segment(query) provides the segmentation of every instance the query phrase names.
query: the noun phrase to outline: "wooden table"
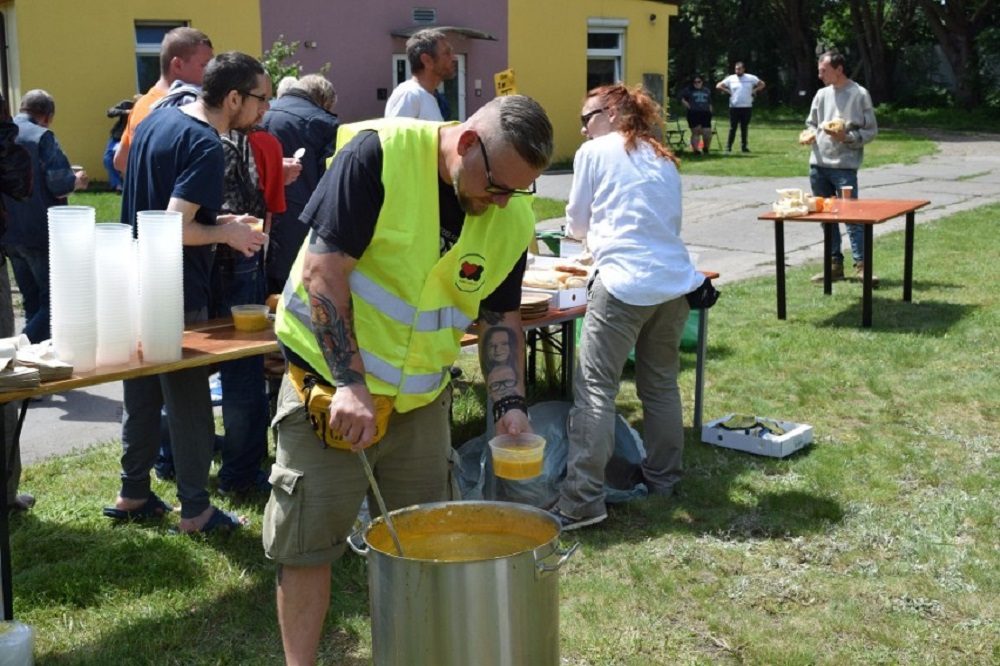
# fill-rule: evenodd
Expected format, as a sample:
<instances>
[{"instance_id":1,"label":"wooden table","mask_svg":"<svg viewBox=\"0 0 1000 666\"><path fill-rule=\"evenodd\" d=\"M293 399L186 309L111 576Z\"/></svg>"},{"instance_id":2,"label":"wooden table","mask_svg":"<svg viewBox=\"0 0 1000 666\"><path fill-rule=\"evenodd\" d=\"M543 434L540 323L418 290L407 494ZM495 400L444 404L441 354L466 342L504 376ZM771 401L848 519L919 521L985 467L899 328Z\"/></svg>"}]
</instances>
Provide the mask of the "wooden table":
<instances>
[{"instance_id":1,"label":"wooden table","mask_svg":"<svg viewBox=\"0 0 1000 666\"><path fill-rule=\"evenodd\" d=\"M862 319L862 327L872 327L873 226L902 215L906 215L903 293L903 301L912 302L913 241L916 210L930 204L927 200L852 199L847 201L838 201L840 208L837 213L816 213L795 217L782 217L772 211L760 216L756 219L774 222L775 240L777 295L777 317L782 320L786 319L785 278L784 222L804 222L819 223L824 226L824 294L832 294L832 281L831 264L829 260L833 234L839 233L838 223L862 224L864 234L864 259Z\"/></svg>"},{"instance_id":2,"label":"wooden table","mask_svg":"<svg viewBox=\"0 0 1000 666\"><path fill-rule=\"evenodd\" d=\"M0 392L0 404L20 400L22 404L11 450L17 451L22 424L31 398L121 380L166 373L178 370L202 366L277 351L278 347L273 330L269 329L258 332L236 332L230 317L193 324L185 330L182 342L182 359L169 363L148 363L136 358L123 365L99 367L92 371L75 373L69 379L46 382L34 389L11 392ZM0 496L0 599L2 603L0 610L0 620L13 620L12 599L12 583L7 495L5 490ZM0 479L7 480L7 456L0 454Z\"/></svg>"}]
</instances>

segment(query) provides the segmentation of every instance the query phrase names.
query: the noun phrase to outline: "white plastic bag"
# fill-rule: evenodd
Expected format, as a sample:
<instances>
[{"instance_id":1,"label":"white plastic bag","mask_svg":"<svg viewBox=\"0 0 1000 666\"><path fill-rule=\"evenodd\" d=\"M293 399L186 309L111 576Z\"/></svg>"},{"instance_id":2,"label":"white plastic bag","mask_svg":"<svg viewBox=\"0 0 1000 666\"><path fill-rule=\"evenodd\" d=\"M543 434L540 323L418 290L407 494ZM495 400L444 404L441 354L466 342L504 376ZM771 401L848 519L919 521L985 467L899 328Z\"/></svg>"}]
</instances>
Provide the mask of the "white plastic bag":
<instances>
[{"instance_id":1,"label":"white plastic bag","mask_svg":"<svg viewBox=\"0 0 1000 666\"><path fill-rule=\"evenodd\" d=\"M519 481L498 478L494 475L487 436L483 434L468 441L459 447L458 452L461 462L456 468L455 473L463 500L497 500L528 504L540 508L550 508L558 500L560 486L566 474L568 453L567 420L572 403L554 401L541 403L528 407L533 431L546 440L542 474L534 479ZM646 454L639 436L618 414L615 432L615 451L606 468L605 489L607 503L619 503L647 497L648 491L642 480L640 465Z\"/></svg>"},{"instance_id":2,"label":"white plastic bag","mask_svg":"<svg viewBox=\"0 0 1000 666\"><path fill-rule=\"evenodd\" d=\"M33 666L33 647L34 629L27 625L16 622L0 622L0 666Z\"/></svg>"}]
</instances>

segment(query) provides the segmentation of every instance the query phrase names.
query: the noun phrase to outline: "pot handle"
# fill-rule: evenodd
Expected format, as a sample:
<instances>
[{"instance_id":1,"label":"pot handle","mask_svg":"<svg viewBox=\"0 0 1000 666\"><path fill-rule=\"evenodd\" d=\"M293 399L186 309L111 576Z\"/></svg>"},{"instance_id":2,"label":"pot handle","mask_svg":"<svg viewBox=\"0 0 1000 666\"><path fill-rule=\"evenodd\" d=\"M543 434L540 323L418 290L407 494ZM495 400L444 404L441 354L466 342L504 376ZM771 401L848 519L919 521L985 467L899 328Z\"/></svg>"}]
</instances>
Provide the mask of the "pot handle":
<instances>
[{"instance_id":1,"label":"pot handle","mask_svg":"<svg viewBox=\"0 0 1000 666\"><path fill-rule=\"evenodd\" d=\"M580 544L578 541L567 550L561 550L557 547L549 556L540 560L536 561L536 579L540 579L550 574L559 570L579 548ZM554 556L558 556L558 560L553 564L546 564L544 561Z\"/></svg>"},{"instance_id":2,"label":"pot handle","mask_svg":"<svg viewBox=\"0 0 1000 666\"><path fill-rule=\"evenodd\" d=\"M355 531L348 537L347 542L348 546L358 555L366 558L369 551L367 544L360 548L355 542L356 541L365 544L364 540L359 538L355 540L355 537L360 537L361 533L360 531Z\"/></svg>"}]
</instances>

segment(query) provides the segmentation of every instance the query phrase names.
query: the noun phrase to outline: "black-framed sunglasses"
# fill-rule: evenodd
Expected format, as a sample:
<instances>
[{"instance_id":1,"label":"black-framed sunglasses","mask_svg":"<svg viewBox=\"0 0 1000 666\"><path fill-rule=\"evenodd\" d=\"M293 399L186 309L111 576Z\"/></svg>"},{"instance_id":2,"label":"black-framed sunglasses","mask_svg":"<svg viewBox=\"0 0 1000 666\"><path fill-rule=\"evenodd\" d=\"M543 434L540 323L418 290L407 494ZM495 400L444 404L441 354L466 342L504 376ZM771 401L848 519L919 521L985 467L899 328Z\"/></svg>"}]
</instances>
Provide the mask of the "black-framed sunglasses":
<instances>
[{"instance_id":1,"label":"black-framed sunglasses","mask_svg":"<svg viewBox=\"0 0 1000 666\"><path fill-rule=\"evenodd\" d=\"M696 84L699 84L703 82L702 80L698 79L694 80L695 85Z\"/></svg>"},{"instance_id":2,"label":"black-framed sunglasses","mask_svg":"<svg viewBox=\"0 0 1000 666\"><path fill-rule=\"evenodd\" d=\"M497 196L515 196L532 195L536 193L536 183L533 181L529 189L512 189L499 186L493 181L491 169L484 143L481 138L477 135L484 161L488 185L484 190L489 194Z\"/></svg>"},{"instance_id":3,"label":"black-framed sunglasses","mask_svg":"<svg viewBox=\"0 0 1000 666\"><path fill-rule=\"evenodd\" d=\"M260 101L265 103L269 103L269 99L265 96L256 94L248 91L241 91L240 95L252 97Z\"/></svg>"},{"instance_id":4,"label":"black-framed sunglasses","mask_svg":"<svg viewBox=\"0 0 1000 666\"><path fill-rule=\"evenodd\" d=\"M590 121L593 117L606 111L610 107L603 107L598 109L591 111L585 114L581 115L581 122L583 127L586 128Z\"/></svg>"}]
</instances>

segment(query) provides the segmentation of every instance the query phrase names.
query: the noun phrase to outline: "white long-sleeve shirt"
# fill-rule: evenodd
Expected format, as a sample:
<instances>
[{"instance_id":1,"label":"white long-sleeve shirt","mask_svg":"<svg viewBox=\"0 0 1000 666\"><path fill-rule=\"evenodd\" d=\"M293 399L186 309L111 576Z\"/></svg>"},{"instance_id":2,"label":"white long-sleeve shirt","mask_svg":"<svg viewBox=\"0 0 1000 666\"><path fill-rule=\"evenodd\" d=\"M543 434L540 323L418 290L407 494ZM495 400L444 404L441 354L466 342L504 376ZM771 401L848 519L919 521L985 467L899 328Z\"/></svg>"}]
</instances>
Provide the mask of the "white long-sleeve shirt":
<instances>
[{"instance_id":1,"label":"white long-sleeve shirt","mask_svg":"<svg viewBox=\"0 0 1000 666\"><path fill-rule=\"evenodd\" d=\"M697 272L680 237L682 216L681 181L674 163L658 156L648 143L641 141L632 153L626 153L624 136L616 131L586 142L578 151L574 160L574 176L566 212L568 220L567 233L575 238L586 238L605 288L616 298L630 305L653 305L669 301L695 290L705 278Z\"/></svg>"}]
</instances>

